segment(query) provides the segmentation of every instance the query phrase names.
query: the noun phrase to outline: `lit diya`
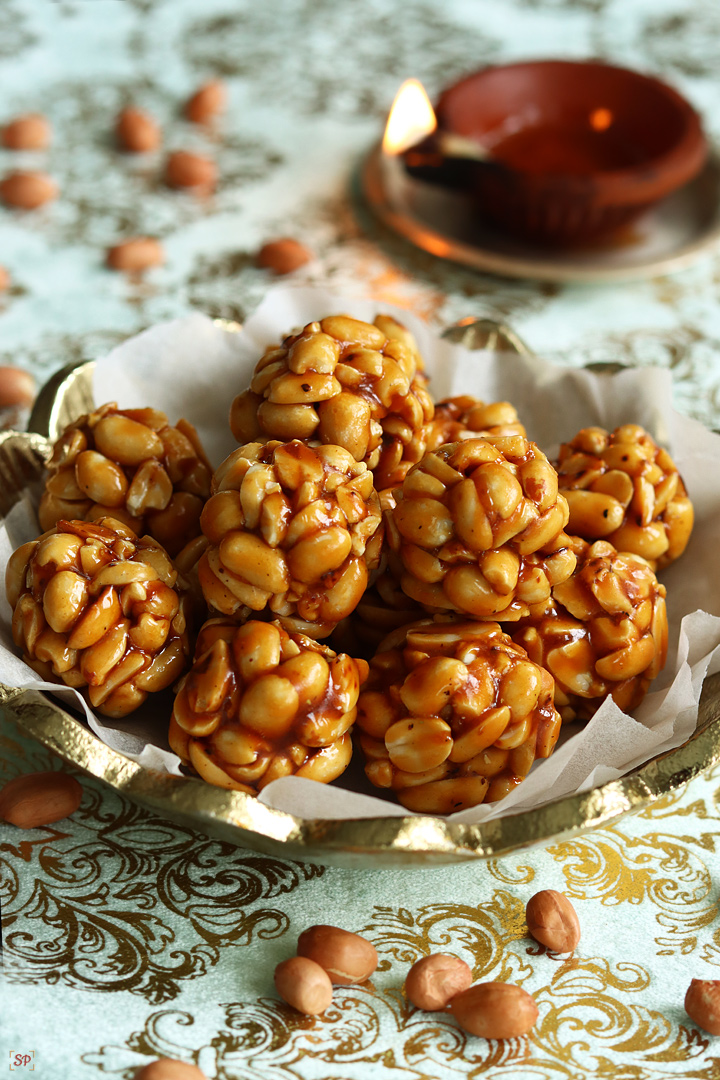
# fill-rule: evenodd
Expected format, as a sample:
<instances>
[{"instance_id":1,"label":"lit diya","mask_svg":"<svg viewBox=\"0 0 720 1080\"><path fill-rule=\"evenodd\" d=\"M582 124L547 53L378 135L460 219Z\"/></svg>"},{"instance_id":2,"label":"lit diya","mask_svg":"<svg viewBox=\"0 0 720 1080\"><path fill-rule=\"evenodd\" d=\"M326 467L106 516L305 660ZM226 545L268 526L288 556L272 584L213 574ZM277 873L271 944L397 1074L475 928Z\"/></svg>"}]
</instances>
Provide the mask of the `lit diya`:
<instances>
[{"instance_id":1,"label":"lit diya","mask_svg":"<svg viewBox=\"0 0 720 1080\"><path fill-rule=\"evenodd\" d=\"M579 245L613 233L698 174L707 159L707 146L698 114L678 92L656 78L603 63L547 60L487 68L467 77L443 91L434 110L420 84L411 79L401 87L389 116L382 145L387 186L398 188L399 175L471 194L483 217L510 235L544 245Z\"/></svg>"}]
</instances>

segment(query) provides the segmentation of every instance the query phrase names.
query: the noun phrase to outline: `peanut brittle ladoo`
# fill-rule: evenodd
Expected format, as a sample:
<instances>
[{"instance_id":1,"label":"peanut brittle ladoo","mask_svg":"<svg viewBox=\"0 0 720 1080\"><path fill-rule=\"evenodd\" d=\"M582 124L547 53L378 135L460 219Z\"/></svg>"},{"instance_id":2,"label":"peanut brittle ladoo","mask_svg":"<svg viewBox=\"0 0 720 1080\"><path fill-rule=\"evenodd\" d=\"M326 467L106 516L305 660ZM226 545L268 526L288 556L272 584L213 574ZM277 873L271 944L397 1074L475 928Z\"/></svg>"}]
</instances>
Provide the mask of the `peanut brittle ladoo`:
<instances>
[{"instance_id":1,"label":"peanut brittle ladoo","mask_svg":"<svg viewBox=\"0 0 720 1080\"><path fill-rule=\"evenodd\" d=\"M60 519L96 520L108 515L122 521L139 535L147 533L159 541L173 557L185 544L200 533L199 520L204 503L209 495L212 470L193 426L183 419L171 427L164 412L151 408L121 410L111 402L71 423L55 445L48 467L49 473L39 509L39 518L42 529L49 529Z\"/></svg>"},{"instance_id":2,"label":"peanut brittle ladoo","mask_svg":"<svg viewBox=\"0 0 720 1080\"><path fill-rule=\"evenodd\" d=\"M392 789L407 809L430 813L448 813L502 798L525 778L535 759L551 755L560 731L561 719L553 703L554 685L552 676L529 658L495 622L423 621L397 631L384 641L371 663L368 682L358 701L357 738L366 759L365 773L375 786Z\"/></svg>"},{"instance_id":3,"label":"peanut brittle ladoo","mask_svg":"<svg viewBox=\"0 0 720 1080\"><path fill-rule=\"evenodd\" d=\"M682 479L670 455L639 425L625 424L611 432L599 427L584 428L568 443L562 445L556 462L560 489L568 502L570 514L568 531L591 541L601 539L609 541L617 550L632 552L647 560L654 569L662 569L680 556L688 543L694 523L694 511Z\"/></svg>"},{"instance_id":4,"label":"peanut brittle ladoo","mask_svg":"<svg viewBox=\"0 0 720 1080\"><path fill-rule=\"evenodd\" d=\"M387 516L387 539L405 567L400 582L405 593L431 611L453 610L468 616L504 621L526 616L549 601L552 587L570 576L577 560L563 531L568 519L568 506L558 487L556 471L536 445L519 435L483 439L479 438L444 445L427 455L411 471L395 494L396 503Z\"/></svg>"},{"instance_id":5,"label":"peanut brittle ladoo","mask_svg":"<svg viewBox=\"0 0 720 1080\"><path fill-rule=\"evenodd\" d=\"M583 545L576 570L571 578L553 588L552 603L545 614L529 619L511 632L514 641L523 646L531 658L550 672L556 683L556 703L565 721L590 718L609 694L625 712L631 712L643 700L652 679L662 670L667 656L668 636L665 590L646 561L630 552L619 553L608 541L598 541L591 545Z\"/></svg>"},{"instance_id":6,"label":"peanut brittle ladoo","mask_svg":"<svg viewBox=\"0 0 720 1080\"><path fill-rule=\"evenodd\" d=\"M150 537L138 538L128 527L111 517L94 522L60 520L48 533L18 548L7 563L6 592L13 611L12 636L27 663L45 679L84 689L91 705L106 716L121 717L137 709L151 693L168 688L186 667L190 651L185 605L175 586L179 575L164 549Z\"/></svg>"},{"instance_id":7,"label":"peanut brittle ladoo","mask_svg":"<svg viewBox=\"0 0 720 1080\"><path fill-rule=\"evenodd\" d=\"M233 399L229 421L233 435L240 444L262 439L293 440L314 440L343 447L358 461L365 462L375 475L375 487L379 490L399 484L409 469L425 452L427 423L433 416L433 407L422 371L422 361L411 333L390 316L378 316L373 325L341 314L310 323L277 346L268 347L255 369L250 388Z\"/></svg>"},{"instance_id":8,"label":"peanut brittle ladoo","mask_svg":"<svg viewBox=\"0 0 720 1080\"><path fill-rule=\"evenodd\" d=\"M254 794L273 780L290 774L327 783L341 774L350 762L352 746L349 732L355 719L358 694L368 670L367 663L336 652L299 633L288 633L280 623L251 620L240 627L230 619L211 619L200 629L194 665L184 679L175 701L169 734L170 745L184 763L191 764L203 779L214 785Z\"/></svg>"},{"instance_id":9,"label":"peanut brittle ladoo","mask_svg":"<svg viewBox=\"0 0 720 1080\"><path fill-rule=\"evenodd\" d=\"M209 544L198 565L201 586L210 609L232 616L244 605L258 612L267 610L275 615L297 619L315 636L325 636L355 608L368 583L368 569L379 562L381 514L371 472L344 448L334 445L309 446L298 440L250 444L230 454L213 476L213 494L202 512L201 525Z\"/></svg>"}]
</instances>

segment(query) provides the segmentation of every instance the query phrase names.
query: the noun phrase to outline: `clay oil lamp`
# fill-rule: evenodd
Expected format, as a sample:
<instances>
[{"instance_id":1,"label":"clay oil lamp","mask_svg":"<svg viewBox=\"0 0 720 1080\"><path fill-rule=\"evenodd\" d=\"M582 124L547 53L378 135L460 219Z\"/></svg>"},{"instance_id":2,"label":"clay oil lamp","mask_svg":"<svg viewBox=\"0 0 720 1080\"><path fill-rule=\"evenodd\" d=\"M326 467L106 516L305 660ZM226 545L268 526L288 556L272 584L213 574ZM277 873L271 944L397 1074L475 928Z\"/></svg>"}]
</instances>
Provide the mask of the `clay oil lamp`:
<instances>
[{"instance_id":1,"label":"clay oil lamp","mask_svg":"<svg viewBox=\"0 0 720 1080\"><path fill-rule=\"evenodd\" d=\"M654 77L596 61L541 60L482 69L443 91L434 110L420 84L412 80L401 87L388 118L382 149L383 172L389 193L408 196L407 181L435 185L470 196L482 218L495 228L521 240L545 247L576 247L603 242L698 174L706 161L707 145L698 114L678 92Z\"/></svg>"}]
</instances>

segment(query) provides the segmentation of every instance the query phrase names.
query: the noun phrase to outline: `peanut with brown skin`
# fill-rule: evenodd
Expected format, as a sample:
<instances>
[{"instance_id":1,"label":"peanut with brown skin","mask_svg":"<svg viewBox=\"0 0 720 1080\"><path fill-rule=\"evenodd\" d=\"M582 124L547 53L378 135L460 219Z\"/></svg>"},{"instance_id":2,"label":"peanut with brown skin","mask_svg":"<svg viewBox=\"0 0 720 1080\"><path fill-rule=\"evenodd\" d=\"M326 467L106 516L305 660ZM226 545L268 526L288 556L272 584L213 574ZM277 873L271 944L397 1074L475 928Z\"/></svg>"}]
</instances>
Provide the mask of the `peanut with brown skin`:
<instances>
[{"instance_id":1,"label":"peanut with brown skin","mask_svg":"<svg viewBox=\"0 0 720 1080\"><path fill-rule=\"evenodd\" d=\"M471 1034L488 1039L509 1039L527 1034L533 1028L538 1016L538 1009L532 996L519 986L498 982L478 983L454 997L450 1003L450 1011L463 1029Z\"/></svg>"},{"instance_id":2,"label":"peanut with brown skin","mask_svg":"<svg viewBox=\"0 0 720 1080\"><path fill-rule=\"evenodd\" d=\"M117 142L123 150L133 153L146 153L156 150L162 142L162 137L160 129L154 118L146 111L133 106L128 106L121 111L116 120L115 131Z\"/></svg>"},{"instance_id":3,"label":"peanut with brown skin","mask_svg":"<svg viewBox=\"0 0 720 1080\"><path fill-rule=\"evenodd\" d=\"M207 1080L206 1075L197 1066L175 1059L161 1058L144 1066L134 1074L134 1080Z\"/></svg>"},{"instance_id":4,"label":"peanut with brown skin","mask_svg":"<svg viewBox=\"0 0 720 1080\"><path fill-rule=\"evenodd\" d=\"M185 117L193 123L204 124L212 120L223 111L226 105L227 95L225 84L219 80L215 79L203 84L188 100L185 107Z\"/></svg>"},{"instance_id":5,"label":"peanut with brown skin","mask_svg":"<svg viewBox=\"0 0 720 1080\"><path fill-rule=\"evenodd\" d=\"M27 774L17 777L7 783L0 791L0 818L20 828L31 829L51 824L69 816L77 810L82 798L82 788L74 777L65 773L51 771Z\"/></svg>"},{"instance_id":6,"label":"peanut with brown skin","mask_svg":"<svg viewBox=\"0 0 720 1080\"><path fill-rule=\"evenodd\" d=\"M378 955L373 945L361 936L330 925L318 924L307 928L299 937L297 951L299 956L306 957L313 960L327 972L333 984L346 985L365 982L374 972L378 963Z\"/></svg>"},{"instance_id":7,"label":"peanut with brown skin","mask_svg":"<svg viewBox=\"0 0 720 1080\"><path fill-rule=\"evenodd\" d=\"M0 200L7 205L21 209L34 209L56 198L58 194L58 184L49 176L43 172L17 171L6 175L0 183Z\"/></svg>"},{"instance_id":8,"label":"peanut with brown skin","mask_svg":"<svg viewBox=\"0 0 720 1080\"><path fill-rule=\"evenodd\" d=\"M35 381L30 373L22 369L10 366L0 366L0 408L7 408L17 406L30 406L35 399Z\"/></svg>"},{"instance_id":9,"label":"peanut with brown skin","mask_svg":"<svg viewBox=\"0 0 720 1080\"><path fill-rule=\"evenodd\" d=\"M266 242L259 250L256 257L256 265L260 268L268 269L277 276L283 276L293 272L312 260L312 253L298 241L288 237Z\"/></svg>"},{"instance_id":10,"label":"peanut with brown skin","mask_svg":"<svg viewBox=\"0 0 720 1080\"><path fill-rule=\"evenodd\" d=\"M5 267L0 265L0 292L6 291L10 288L11 282L11 278L9 272Z\"/></svg>"},{"instance_id":11,"label":"peanut with brown skin","mask_svg":"<svg viewBox=\"0 0 720 1080\"><path fill-rule=\"evenodd\" d=\"M168 186L178 188L190 188L210 190L216 185L217 171L214 161L201 155L180 150L170 154L166 162L165 179Z\"/></svg>"},{"instance_id":12,"label":"peanut with brown skin","mask_svg":"<svg viewBox=\"0 0 720 1080\"><path fill-rule=\"evenodd\" d=\"M279 963L275 970L274 980L277 991L282 999L293 1008L306 1015L320 1015L331 1005L333 992L332 985L329 975L318 963L304 956L296 956Z\"/></svg>"},{"instance_id":13,"label":"peanut with brown skin","mask_svg":"<svg viewBox=\"0 0 720 1080\"><path fill-rule=\"evenodd\" d=\"M2 130L0 141L6 149L15 150L42 150L47 148L51 140L51 128L46 118L40 114L30 113L18 117L10 121Z\"/></svg>"},{"instance_id":14,"label":"peanut with brown skin","mask_svg":"<svg viewBox=\"0 0 720 1080\"><path fill-rule=\"evenodd\" d=\"M720 980L705 980L693 979L686 993L684 1004L686 1012L692 1021L704 1030L713 1035L720 1035Z\"/></svg>"},{"instance_id":15,"label":"peanut with brown skin","mask_svg":"<svg viewBox=\"0 0 720 1080\"><path fill-rule=\"evenodd\" d=\"M526 907L526 919L529 931L533 938L554 952L572 952L577 946L581 937L579 921L574 908L569 900L565 895L554 890L542 890L532 897Z\"/></svg>"},{"instance_id":16,"label":"peanut with brown skin","mask_svg":"<svg viewBox=\"0 0 720 1080\"><path fill-rule=\"evenodd\" d=\"M140 236L128 239L110 248L107 254L106 261L108 268L131 273L138 273L162 264L164 260L164 252L161 244L156 238Z\"/></svg>"},{"instance_id":17,"label":"peanut with brown skin","mask_svg":"<svg viewBox=\"0 0 720 1080\"><path fill-rule=\"evenodd\" d=\"M416 1007L425 1011L443 1010L456 995L468 989L472 983L472 973L470 967L461 959L450 954L432 954L417 961L411 968L406 979L405 990L409 1001Z\"/></svg>"}]
</instances>

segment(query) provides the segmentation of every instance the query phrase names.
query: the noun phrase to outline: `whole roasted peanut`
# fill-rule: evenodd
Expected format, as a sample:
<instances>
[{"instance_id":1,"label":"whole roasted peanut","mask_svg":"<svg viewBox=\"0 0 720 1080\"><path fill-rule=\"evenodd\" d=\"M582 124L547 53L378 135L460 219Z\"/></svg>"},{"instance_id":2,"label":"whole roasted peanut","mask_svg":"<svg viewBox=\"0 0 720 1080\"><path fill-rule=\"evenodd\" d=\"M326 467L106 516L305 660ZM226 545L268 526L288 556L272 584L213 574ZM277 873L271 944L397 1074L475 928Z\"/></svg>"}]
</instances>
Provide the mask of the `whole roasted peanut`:
<instances>
[{"instance_id":1,"label":"whole roasted peanut","mask_svg":"<svg viewBox=\"0 0 720 1080\"><path fill-rule=\"evenodd\" d=\"M317 1015L322 1013L331 1005L333 992L329 975L316 961L303 956L296 956L279 963L275 970L274 977L275 986L280 996L285 1002L298 1011L307 1015Z\"/></svg>"},{"instance_id":2,"label":"whole roasted peanut","mask_svg":"<svg viewBox=\"0 0 720 1080\"><path fill-rule=\"evenodd\" d=\"M692 1021L704 1030L713 1035L720 1035L720 980L705 980L693 979L686 993L684 1004L686 1012Z\"/></svg>"},{"instance_id":3,"label":"whole roasted peanut","mask_svg":"<svg viewBox=\"0 0 720 1080\"><path fill-rule=\"evenodd\" d=\"M51 177L42 172L16 171L9 174L0 181L0 200L7 205L23 209L34 209L56 198L58 194L58 185Z\"/></svg>"},{"instance_id":4,"label":"whole roasted peanut","mask_svg":"<svg viewBox=\"0 0 720 1080\"><path fill-rule=\"evenodd\" d=\"M134 1076L133 1080L207 1080L206 1075L197 1066L175 1059L162 1058L142 1067Z\"/></svg>"},{"instance_id":5,"label":"whole roasted peanut","mask_svg":"<svg viewBox=\"0 0 720 1080\"><path fill-rule=\"evenodd\" d=\"M153 117L146 111L133 106L128 106L119 113L115 126L115 132L118 143L124 150L134 153L144 153L154 151L161 145L162 137L159 126Z\"/></svg>"},{"instance_id":6,"label":"whole roasted peanut","mask_svg":"<svg viewBox=\"0 0 720 1080\"><path fill-rule=\"evenodd\" d=\"M51 140L51 128L46 118L39 114L32 113L17 117L3 127L0 140L5 148L13 150L41 150L46 148Z\"/></svg>"},{"instance_id":7,"label":"whole roasted peanut","mask_svg":"<svg viewBox=\"0 0 720 1080\"><path fill-rule=\"evenodd\" d=\"M345 985L364 982L374 973L378 963L378 955L374 946L361 936L334 926L323 924L317 924L306 929L299 937L297 951L299 956L313 960L328 973L332 984Z\"/></svg>"},{"instance_id":8,"label":"whole roasted peanut","mask_svg":"<svg viewBox=\"0 0 720 1080\"><path fill-rule=\"evenodd\" d=\"M116 270L133 273L143 271L162 264L164 260L164 251L162 246L156 238L139 236L131 238L111 247L108 251L106 260L108 267Z\"/></svg>"},{"instance_id":9,"label":"whole roasted peanut","mask_svg":"<svg viewBox=\"0 0 720 1080\"><path fill-rule=\"evenodd\" d=\"M405 981L405 988L409 1001L418 1008L427 1011L437 1011L445 1008L454 996L469 988L472 983L472 972L469 966L461 959L450 954L432 954L417 961L411 968Z\"/></svg>"},{"instance_id":10,"label":"whole roasted peanut","mask_svg":"<svg viewBox=\"0 0 720 1080\"><path fill-rule=\"evenodd\" d=\"M531 897L526 907L526 919L529 931L533 938L553 951L561 953L573 951L577 946L581 937L579 921L574 908L569 900L565 895L554 890L542 890Z\"/></svg>"},{"instance_id":11,"label":"whole roasted peanut","mask_svg":"<svg viewBox=\"0 0 720 1080\"><path fill-rule=\"evenodd\" d=\"M0 409L15 406L28 406L33 402L35 395L35 380L29 372L10 366L0 366Z\"/></svg>"},{"instance_id":12,"label":"whole roasted peanut","mask_svg":"<svg viewBox=\"0 0 720 1080\"><path fill-rule=\"evenodd\" d=\"M508 1039L524 1035L530 1031L538 1018L538 1009L532 996L519 986L498 982L478 983L456 996L450 1001L450 1010L462 1028L472 1034L488 1039Z\"/></svg>"},{"instance_id":13,"label":"whole roasted peanut","mask_svg":"<svg viewBox=\"0 0 720 1080\"><path fill-rule=\"evenodd\" d=\"M76 778L63 772L47 771L19 776L8 782L0 791L0 818L20 828L31 829L51 824L69 816L77 810L82 798L82 789Z\"/></svg>"},{"instance_id":14,"label":"whole roasted peanut","mask_svg":"<svg viewBox=\"0 0 720 1080\"><path fill-rule=\"evenodd\" d=\"M212 189L215 185L217 177L217 171L215 163L207 157L189 152L180 150L174 152L169 155L166 163L165 176L166 183L171 187L181 188Z\"/></svg>"},{"instance_id":15,"label":"whole roasted peanut","mask_svg":"<svg viewBox=\"0 0 720 1080\"><path fill-rule=\"evenodd\" d=\"M225 85L221 80L213 79L201 86L187 101L184 112L187 119L194 123L208 123L225 109L227 98L227 93Z\"/></svg>"},{"instance_id":16,"label":"whole roasted peanut","mask_svg":"<svg viewBox=\"0 0 720 1080\"><path fill-rule=\"evenodd\" d=\"M258 267L271 270L276 276L282 276L293 272L309 262L313 257L312 252L297 240L286 237L266 242L259 250L255 260Z\"/></svg>"}]
</instances>

